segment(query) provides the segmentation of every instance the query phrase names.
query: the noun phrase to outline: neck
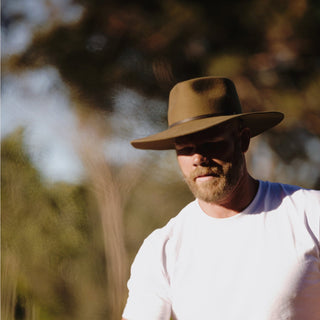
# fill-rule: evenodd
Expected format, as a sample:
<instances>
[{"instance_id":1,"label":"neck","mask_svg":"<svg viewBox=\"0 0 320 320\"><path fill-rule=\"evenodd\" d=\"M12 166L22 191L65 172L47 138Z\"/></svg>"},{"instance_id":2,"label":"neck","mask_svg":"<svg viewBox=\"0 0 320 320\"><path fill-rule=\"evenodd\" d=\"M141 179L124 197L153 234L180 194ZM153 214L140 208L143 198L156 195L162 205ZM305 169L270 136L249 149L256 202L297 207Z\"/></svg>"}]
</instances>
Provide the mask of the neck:
<instances>
[{"instance_id":1,"label":"neck","mask_svg":"<svg viewBox=\"0 0 320 320\"><path fill-rule=\"evenodd\" d=\"M255 196L258 190L259 182L252 177L247 173L239 182L226 198L216 203L208 202L199 199L199 204L202 210L208 215L215 218L227 218L235 215L241 212L251 203Z\"/></svg>"}]
</instances>

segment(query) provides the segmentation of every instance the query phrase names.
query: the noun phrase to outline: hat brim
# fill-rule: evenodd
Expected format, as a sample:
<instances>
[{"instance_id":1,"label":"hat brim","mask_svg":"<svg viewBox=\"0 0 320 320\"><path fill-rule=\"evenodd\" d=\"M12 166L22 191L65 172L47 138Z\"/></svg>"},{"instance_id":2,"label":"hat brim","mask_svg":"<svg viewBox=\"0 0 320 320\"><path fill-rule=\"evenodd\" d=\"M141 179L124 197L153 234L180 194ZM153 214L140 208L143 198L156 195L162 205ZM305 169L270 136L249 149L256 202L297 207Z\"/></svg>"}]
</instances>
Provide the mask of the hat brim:
<instances>
[{"instance_id":1,"label":"hat brim","mask_svg":"<svg viewBox=\"0 0 320 320\"><path fill-rule=\"evenodd\" d=\"M244 126L250 128L251 134L251 138L273 127L282 121L284 115L280 112L252 112L250 113L246 113L224 116L219 116L200 119L190 121L174 126L156 134L151 135L144 138L134 140L131 142L132 146L139 149L161 150L175 149L175 140L176 138L204 130L233 119L239 118L244 121Z\"/></svg>"}]
</instances>

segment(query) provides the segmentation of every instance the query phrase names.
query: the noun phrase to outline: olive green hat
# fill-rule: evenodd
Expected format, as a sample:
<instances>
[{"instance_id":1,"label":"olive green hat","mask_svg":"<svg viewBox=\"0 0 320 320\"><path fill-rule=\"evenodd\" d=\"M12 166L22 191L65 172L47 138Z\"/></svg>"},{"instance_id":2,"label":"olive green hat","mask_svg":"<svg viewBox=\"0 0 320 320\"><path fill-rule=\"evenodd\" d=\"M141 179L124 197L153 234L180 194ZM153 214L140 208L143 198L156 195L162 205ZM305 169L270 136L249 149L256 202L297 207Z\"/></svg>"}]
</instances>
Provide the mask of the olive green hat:
<instances>
[{"instance_id":1,"label":"olive green hat","mask_svg":"<svg viewBox=\"0 0 320 320\"><path fill-rule=\"evenodd\" d=\"M281 112L256 112L242 113L241 105L234 85L232 81L226 78L216 77L203 77L189 80L178 83L172 88L169 98L168 115L168 129L158 133L139 139L133 140L131 143L135 148L142 149L163 150L176 148L174 147L175 138L187 135L213 127L229 120L239 118L243 120L244 126L249 127L251 131L251 138L276 125L281 122L284 116Z\"/></svg>"}]
</instances>

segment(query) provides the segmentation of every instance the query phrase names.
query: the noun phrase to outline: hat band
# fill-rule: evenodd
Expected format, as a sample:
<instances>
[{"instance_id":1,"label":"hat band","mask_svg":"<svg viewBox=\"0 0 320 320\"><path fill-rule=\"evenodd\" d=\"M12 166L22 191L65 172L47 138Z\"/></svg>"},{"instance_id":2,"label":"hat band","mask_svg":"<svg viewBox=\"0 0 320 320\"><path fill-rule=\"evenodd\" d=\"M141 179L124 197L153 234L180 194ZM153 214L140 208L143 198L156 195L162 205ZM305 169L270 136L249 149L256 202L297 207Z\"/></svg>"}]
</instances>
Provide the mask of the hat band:
<instances>
[{"instance_id":1,"label":"hat band","mask_svg":"<svg viewBox=\"0 0 320 320\"><path fill-rule=\"evenodd\" d=\"M212 117L219 116L224 116L227 114L223 113L211 113L213 114L209 114L201 115L185 119L175 122L168 127L171 128L177 125L191 121L200 119ZM235 114L237 113L232 113Z\"/></svg>"}]
</instances>

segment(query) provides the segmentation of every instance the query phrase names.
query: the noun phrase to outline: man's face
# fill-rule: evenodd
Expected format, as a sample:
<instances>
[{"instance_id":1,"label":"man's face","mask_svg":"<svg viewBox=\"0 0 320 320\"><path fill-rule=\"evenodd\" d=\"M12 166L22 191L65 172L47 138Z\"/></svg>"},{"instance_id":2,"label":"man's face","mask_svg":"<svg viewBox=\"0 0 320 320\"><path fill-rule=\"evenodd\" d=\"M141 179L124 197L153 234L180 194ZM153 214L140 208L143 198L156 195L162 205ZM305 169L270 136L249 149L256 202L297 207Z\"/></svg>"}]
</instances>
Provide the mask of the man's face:
<instances>
[{"instance_id":1,"label":"man's face","mask_svg":"<svg viewBox=\"0 0 320 320\"><path fill-rule=\"evenodd\" d=\"M217 203L222 203L227 200L234 190L243 175L245 167L245 162L241 144L240 134L237 122L232 122L202 132L182 137L176 139L176 147L178 162L188 185L195 197L206 202Z\"/></svg>"}]
</instances>

